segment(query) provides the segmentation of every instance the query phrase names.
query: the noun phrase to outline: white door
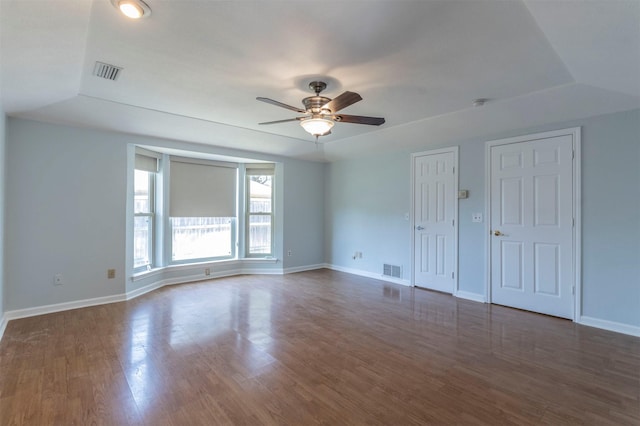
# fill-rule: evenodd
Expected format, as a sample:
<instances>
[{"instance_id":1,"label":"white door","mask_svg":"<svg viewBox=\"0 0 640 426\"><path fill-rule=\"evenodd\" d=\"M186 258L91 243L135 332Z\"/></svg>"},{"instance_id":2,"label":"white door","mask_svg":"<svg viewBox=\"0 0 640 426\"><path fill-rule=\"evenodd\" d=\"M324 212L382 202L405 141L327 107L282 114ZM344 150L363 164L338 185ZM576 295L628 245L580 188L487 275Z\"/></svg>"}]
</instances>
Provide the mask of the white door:
<instances>
[{"instance_id":1,"label":"white door","mask_svg":"<svg viewBox=\"0 0 640 426\"><path fill-rule=\"evenodd\" d=\"M574 307L573 188L573 151L573 137L569 134L500 145L490 146L490 262L491 302L566 318L573 318Z\"/></svg>"},{"instance_id":2,"label":"white door","mask_svg":"<svg viewBox=\"0 0 640 426\"><path fill-rule=\"evenodd\" d=\"M457 183L455 165L457 161L457 146L455 150L439 151L413 155L413 162L414 256L414 285L448 293L454 293L456 279L455 272L457 265L456 223L457 209Z\"/></svg>"}]
</instances>

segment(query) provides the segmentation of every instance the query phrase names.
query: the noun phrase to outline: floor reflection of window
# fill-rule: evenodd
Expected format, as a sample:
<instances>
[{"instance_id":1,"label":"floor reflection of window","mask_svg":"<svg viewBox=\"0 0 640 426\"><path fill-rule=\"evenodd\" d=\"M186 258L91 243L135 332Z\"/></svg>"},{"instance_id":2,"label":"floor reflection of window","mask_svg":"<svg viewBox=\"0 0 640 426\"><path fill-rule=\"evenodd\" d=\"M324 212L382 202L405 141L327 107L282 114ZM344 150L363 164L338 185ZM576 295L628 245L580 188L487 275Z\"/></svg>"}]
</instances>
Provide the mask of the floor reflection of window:
<instances>
[{"instance_id":1,"label":"floor reflection of window","mask_svg":"<svg viewBox=\"0 0 640 426\"><path fill-rule=\"evenodd\" d=\"M150 319L148 316L143 318L135 318L128 343L130 349L129 360L129 364L125 370L126 377L131 391L135 401L141 413L143 415L152 399L152 391L154 387L152 381L153 376L150 370L151 368L146 348L149 348L149 329Z\"/></svg>"}]
</instances>

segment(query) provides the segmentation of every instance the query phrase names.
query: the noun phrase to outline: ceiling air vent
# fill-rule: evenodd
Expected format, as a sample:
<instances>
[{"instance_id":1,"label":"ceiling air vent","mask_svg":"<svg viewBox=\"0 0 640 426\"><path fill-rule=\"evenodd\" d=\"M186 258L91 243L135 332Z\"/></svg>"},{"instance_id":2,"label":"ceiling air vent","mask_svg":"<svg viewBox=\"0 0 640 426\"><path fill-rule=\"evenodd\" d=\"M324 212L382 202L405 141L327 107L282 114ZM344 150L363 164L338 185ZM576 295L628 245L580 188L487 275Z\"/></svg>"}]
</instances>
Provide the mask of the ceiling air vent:
<instances>
[{"instance_id":1,"label":"ceiling air vent","mask_svg":"<svg viewBox=\"0 0 640 426\"><path fill-rule=\"evenodd\" d=\"M122 68L112 65L100 62L96 62L93 74L98 77L114 81L119 77Z\"/></svg>"}]
</instances>

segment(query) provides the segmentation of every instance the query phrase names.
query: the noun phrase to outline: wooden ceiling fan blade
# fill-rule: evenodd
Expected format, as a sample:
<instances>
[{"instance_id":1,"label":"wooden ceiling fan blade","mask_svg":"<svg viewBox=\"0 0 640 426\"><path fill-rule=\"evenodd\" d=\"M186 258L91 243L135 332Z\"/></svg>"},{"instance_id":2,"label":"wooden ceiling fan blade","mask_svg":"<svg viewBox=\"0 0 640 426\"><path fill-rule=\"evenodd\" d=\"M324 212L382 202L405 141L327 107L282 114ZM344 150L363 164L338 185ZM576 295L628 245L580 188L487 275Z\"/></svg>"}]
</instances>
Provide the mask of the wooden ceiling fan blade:
<instances>
[{"instance_id":1,"label":"wooden ceiling fan blade","mask_svg":"<svg viewBox=\"0 0 640 426\"><path fill-rule=\"evenodd\" d=\"M285 104L275 100L269 98L261 97L257 97L256 100L271 104L277 106L294 111L301 113L306 113L306 110L300 108Z\"/></svg>"},{"instance_id":2,"label":"wooden ceiling fan blade","mask_svg":"<svg viewBox=\"0 0 640 426\"><path fill-rule=\"evenodd\" d=\"M363 99L358 93L346 91L340 95L324 105L323 105L322 109L329 109L333 113L334 113L355 103Z\"/></svg>"},{"instance_id":3,"label":"wooden ceiling fan blade","mask_svg":"<svg viewBox=\"0 0 640 426\"><path fill-rule=\"evenodd\" d=\"M373 125L378 126L385 123L385 119L380 117L357 116L353 115L347 115L342 114L334 116L335 122L340 122L360 124Z\"/></svg>"},{"instance_id":4,"label":"wooden ceiling fan blade","mask_svg":"<svg viewBox=\"0 0 640 426\"><path fill-rule=\"evenodd\" d=\"M308 117L295 117L297 118L286 119L267 122L257 123L260 125L267 125L281 123L295 121L300 121Z\"/></svg>"}]
</instances>

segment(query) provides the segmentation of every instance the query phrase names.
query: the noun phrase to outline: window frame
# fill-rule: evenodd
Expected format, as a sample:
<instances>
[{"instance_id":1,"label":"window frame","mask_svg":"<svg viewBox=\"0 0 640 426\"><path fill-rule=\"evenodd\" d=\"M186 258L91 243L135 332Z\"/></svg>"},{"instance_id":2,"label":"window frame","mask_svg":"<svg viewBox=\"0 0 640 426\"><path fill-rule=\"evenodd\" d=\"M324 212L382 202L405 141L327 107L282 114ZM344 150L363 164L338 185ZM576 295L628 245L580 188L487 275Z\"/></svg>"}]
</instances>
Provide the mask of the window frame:
<instances>
[{"instance_id":1,"label":"window frame","mask_svg":"<svg viewBox=\"0 0 640 426\"><path fill-rule=\"evenodd\" d=\"M244 220L245 224L244 252L246 258L269 258L274 256L275 218L275 164L271 163L265 163L263 164L246 164L244 172L245 180ZM251 176L262 176L267 175L271 176L271 210L269 213L261 212L251 212L250 205L251 192L250 188ZM250 229L252 216L268 216L270 219L270 247L268 253L252 253L250 250L251 246L250 241L251 236Z\"/></svg>"},{"instance_id":2,"label":"window frame","mask_svg":"<svg viewBox=\"0 0 640 426\"><path fill-rule=\"evenodd\" d=\"M238 205L239 193L238 195L240 175L239 174L240 168L238 163L232 162L211 160L180 156L169 156L169 168L168 185L169 189L168 200L164 208L168 218L167 225L168 237L165 242L168 248L167 252L168 256L167 260L168 265L181 265L217 261L238 259L238 242L237 231L239 218ZM173 194L170 192L173 187L171 165L176 163L189 164L196 166L209 166L218 168L233 169L235 174L234 181L234 198L233 205L235 216L177 216L174 218L225 218L230 219L230 244L231 250L229 255L180 259L174 259L174 228L171 213L173 208L172 201Z\"/></svg>"},{"instance_id":3,"label":"window frame","mask_svg":"<svg viewBox=\"0 0 640 426\"><path fill-rule=\"evenodd\" d=\"M135 241L135 218L141 217L145 217L149 219L148 223L150 228L148 239L148 254L149 262L145 265L135 267L135 256L133 260L134 264L133 273L149 270L155 267L155 262L156 258L155 254L156 236L156 189L157 187L156 182L157 172L153 172L137 169L134 168L134 243ZM149 212L135 212L135 171L147 172L149 176L148 182L149 204ZM135 245L134 247L134 255L135 253Z\"/></svg>"}]
</instances>

